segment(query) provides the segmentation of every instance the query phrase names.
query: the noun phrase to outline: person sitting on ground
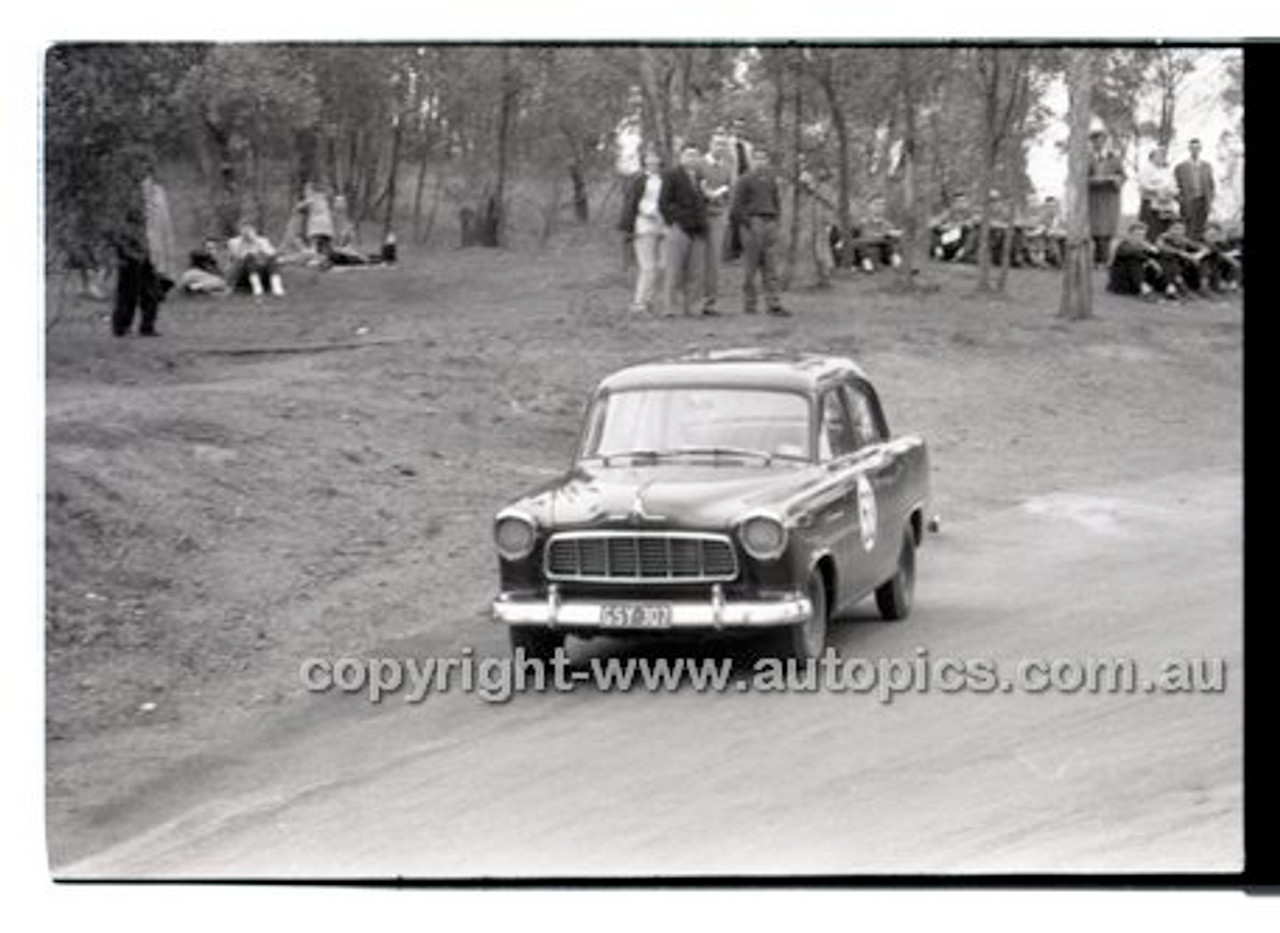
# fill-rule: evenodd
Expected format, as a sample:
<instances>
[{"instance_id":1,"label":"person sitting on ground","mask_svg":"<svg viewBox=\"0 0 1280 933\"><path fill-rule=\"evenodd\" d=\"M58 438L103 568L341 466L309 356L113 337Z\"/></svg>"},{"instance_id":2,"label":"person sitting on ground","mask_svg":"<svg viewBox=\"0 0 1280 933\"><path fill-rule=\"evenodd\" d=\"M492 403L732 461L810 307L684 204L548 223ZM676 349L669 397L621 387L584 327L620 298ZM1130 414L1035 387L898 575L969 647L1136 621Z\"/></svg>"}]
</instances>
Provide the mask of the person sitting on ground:
<instances>
[{"instance_id":1,"label":"person sitting on ground","mask_svg":"<svg viewBox=\"0 0 1280 933\"><path fill-rule=\"evenodd\" d=\"M1192 293L1203 294L1207 277L1206 261L1210 251L1202 244L1188 237L1185 225L1180 221L1176 221L1155 242L1165 268L1165 273L1170 285L1175 286L1178 292L1184 295Z\"/></svg>"},{"instance_id":2,"label":"person sitting on ground","mask_svg":"<svg viewBox=\"0 0 1280 933\"><path fill-rule=\"evenodd\" d=\"M962 261L973 252L972 240L975 224L973 213L965 193L959 192L954 195L948 208L930 220L930 229L932 237L931 252L935 258L945 261Z\"/></svg>"},{"instance_id":3,"label":"person sitting on ground","mask_svg":"<svg viewBox=\"0 0 1280 933\"><path fill-rule=\"evenodd\" d=\"M873 273L879 268L889 266L896 268L901 264L900 246L902 231L891 223L886 213L886 199L878 194L868 202L866 215L862 218L856 251L857 264L866 272Z\"/></svg>"},{"instance_id":4,"label":"person sitting on ground","mask_svg":"<svg viewBox=\"0 0 1280 933\"><path fill-rule=\"evenodd\" d=\"M1240 260L1241 250L1233 247L1222 224L1217 221L1211 221L1206 225L1205 246L1209 252L1206 262L1209 286L1216 293L1224 290L1233 291L1238 289L1241 277L1242 268Z\"/></svg>"},{"instance_id":5,"label":"person sitting on ground","mask_svg":"<svg viewBox=\"0 0 1280 933\"><path fill-rule=\"evenodd\" d=\"M206 237L200 248L189 252L189 267L180 273L177 284L181 293L195 295L203 294L224 295L229 293L230 289L225 276L221 250L215 238Z\"/></svg>"},{"instance_id":6,"label":"person sitting on ground","mask_svg":"<svg viewBox=\"0 0 1280 933\"><path fill-rule=\"evenodd\" d=\"M1176 291L1166 277L1159 250L1147 240L1146 225L1139 220L1130 224L1124 237L1117 243L1109 269L1107 290L1117 294L1140 295L1145 298L1153 298L1162 292L1172 298L1176 298Z\"/></svg>"},{"instance_id":7,"label":"person sitting on ground","mask_svg":"<svg viewBox=\"0 0 1280 933\"><path fill-rule=\"evenodd\" d=\"M1040 208L1034 210L1028 222L1027 235L1028 256L1032 265L1061 267L1065 248L1065 228L1062 221L1060 206L1055 196L1046 196Z\"/></svg>"},{"instance_id":8,"label":"person sitting on ground","mask_svg":"<svg viewBox=\"0 0 1280 933\"><path fill-rule=\"evenodd\" d=\"M240 234L228 242L231 265L230 280L233 288L240 291L249 290L256 298L264 294L264 280L269 283L272 294L278 296L285 294L281 276L278 267L276 250L267 238L258 234L254 225L247 220L240 224Z\"/></svg>"}]
</instances>

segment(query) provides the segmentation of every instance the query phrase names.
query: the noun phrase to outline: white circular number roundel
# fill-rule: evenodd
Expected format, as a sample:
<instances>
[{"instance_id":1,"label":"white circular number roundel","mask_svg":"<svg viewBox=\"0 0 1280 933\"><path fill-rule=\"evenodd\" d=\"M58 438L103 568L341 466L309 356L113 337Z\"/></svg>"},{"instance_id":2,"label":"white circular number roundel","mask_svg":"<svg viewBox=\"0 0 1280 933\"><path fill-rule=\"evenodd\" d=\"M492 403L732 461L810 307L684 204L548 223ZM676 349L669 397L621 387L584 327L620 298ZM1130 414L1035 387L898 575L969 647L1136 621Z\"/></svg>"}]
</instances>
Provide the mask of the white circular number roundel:
<instances>
[{"instance_id":1,"label":"white circular number roundel","mask_svg":"<svg viewBox=\"0 0 1280 933\"><path fill-rule=\"evenodd\" d=\"M878 513L874 490L870 482L865 475L860 475L857 480L859 525L861 541L865 551L871 551L875 544L877 532Z\"/></svg>"}]
</instances>

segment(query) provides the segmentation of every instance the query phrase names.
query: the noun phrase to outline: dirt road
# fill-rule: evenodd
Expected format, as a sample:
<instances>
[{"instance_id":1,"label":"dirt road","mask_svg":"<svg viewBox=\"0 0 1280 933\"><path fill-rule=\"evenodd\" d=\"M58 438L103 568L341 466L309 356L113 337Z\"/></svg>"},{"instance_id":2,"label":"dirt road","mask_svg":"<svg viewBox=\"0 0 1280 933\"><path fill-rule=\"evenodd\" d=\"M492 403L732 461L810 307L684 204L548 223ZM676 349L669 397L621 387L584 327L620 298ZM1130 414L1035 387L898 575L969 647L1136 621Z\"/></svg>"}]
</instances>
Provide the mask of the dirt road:
<instances>
[{"instance_id":1,"label":"dirt road","mask_svg":"<svg viewBox=\"0 0 1280 933\"><path fill-rule=\"evenodd\" d=\"M588 688L571 694L519 695L506 705L488 705L473 695L438 695L415 707L393 700L357 719L280 746L250 749L193 808L137 837L62 870L65 877L628 875L933 872L1064 872L1239 870L1241 838L1240 486L1229 473L1200 472L1112 488L1051 495L945 529L923 553L916 614L903 625L880 623L868 609L837 627L834 643L844 657L991 657L1010 667L1022 658L1131 657L1149 672L1169 658L1223 657L1229 669L1226 692L1191 695L952 695L909 693L883 705L872 696L835 693L603 694ZM591 652L676 656L682 649L590 644Z\"/></svg>"}]
</instances>

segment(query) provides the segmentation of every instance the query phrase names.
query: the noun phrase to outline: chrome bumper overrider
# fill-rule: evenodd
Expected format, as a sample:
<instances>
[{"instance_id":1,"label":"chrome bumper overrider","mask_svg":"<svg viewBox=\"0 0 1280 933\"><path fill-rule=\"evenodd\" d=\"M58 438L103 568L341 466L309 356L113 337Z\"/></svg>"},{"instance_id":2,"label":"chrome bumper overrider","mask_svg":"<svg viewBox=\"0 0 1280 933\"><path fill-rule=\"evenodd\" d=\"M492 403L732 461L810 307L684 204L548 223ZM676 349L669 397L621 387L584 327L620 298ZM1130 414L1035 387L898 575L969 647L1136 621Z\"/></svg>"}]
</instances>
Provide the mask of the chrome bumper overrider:
<instances>
[{"instance_id":1,"label":"chrome bumper overrider","mask_svg":"<svg viewBox=\"0 0 1280 933\"><path fill-rule=\"evenodd\" d=\"M725 600L719 586L714 586L709 600L578 599L561 599L557 587L551 586L546 598L537 599L502 593L493 601L493 620L500 624L554 626L622 632L653 629L638 629L601 624L603 606L662 603L670 609L670 628L772 627L802 623L810 617L811 604L807 596L797 593L774 599L746 600Z\"/></svg>"}]
</instances>

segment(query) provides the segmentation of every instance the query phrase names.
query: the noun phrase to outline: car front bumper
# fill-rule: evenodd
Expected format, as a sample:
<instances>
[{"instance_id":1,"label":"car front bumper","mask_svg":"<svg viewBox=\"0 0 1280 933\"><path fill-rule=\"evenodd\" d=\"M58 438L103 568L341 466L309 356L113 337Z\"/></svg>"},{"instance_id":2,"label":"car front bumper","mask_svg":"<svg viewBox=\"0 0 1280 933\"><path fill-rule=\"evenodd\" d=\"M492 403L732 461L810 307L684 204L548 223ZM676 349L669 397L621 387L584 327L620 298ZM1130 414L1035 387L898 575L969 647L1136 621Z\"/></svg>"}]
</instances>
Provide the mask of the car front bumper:
<instances>
[{"instance_id":1,"label":"car front bumper","mask_svg":"<svg viewBox=\"0 0 1280 933\"><path fill-rule=\"evenodd\" d=\"M812 607L809 599L801 593L787 594L779 597L748 600L723 598L719 587L714 587L709 600L646 600L633 598L614 600L573 598L561 599L557 589L552 587L544 599L502 593L493 601L493 621L505 625L560 627L582 630L588 629L602 632L659 631L666 629L720 628L765 628L798 624L809 620ZM630 605L651 605L655 603L670 607L670 623L659 627L634 627L602 624L605 606Z\"/></svg>"}]
</instances>

